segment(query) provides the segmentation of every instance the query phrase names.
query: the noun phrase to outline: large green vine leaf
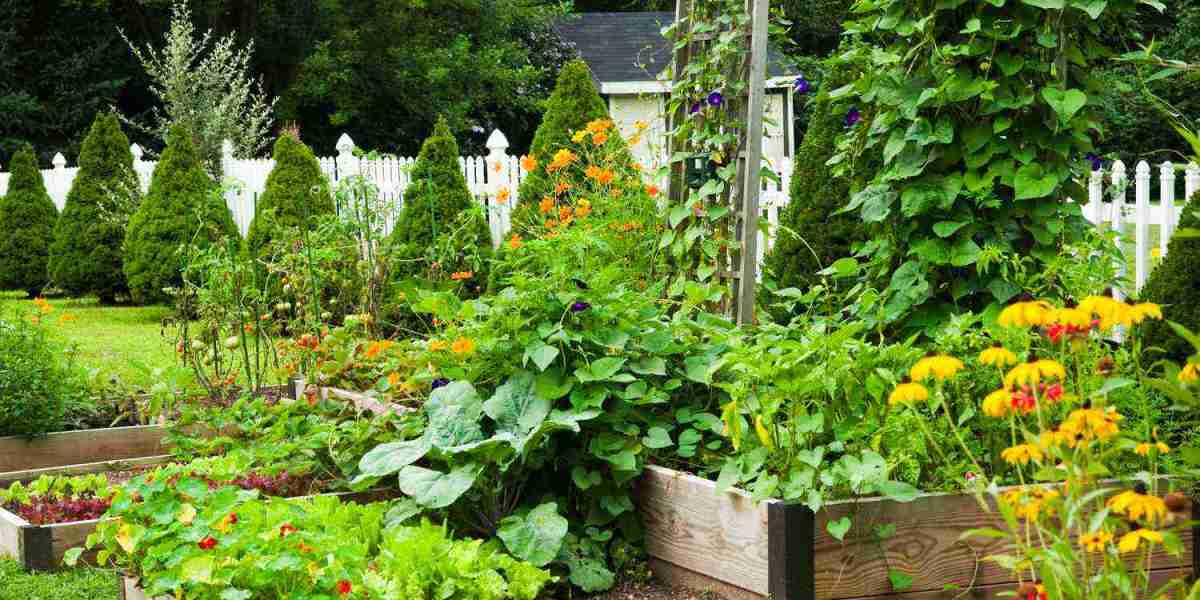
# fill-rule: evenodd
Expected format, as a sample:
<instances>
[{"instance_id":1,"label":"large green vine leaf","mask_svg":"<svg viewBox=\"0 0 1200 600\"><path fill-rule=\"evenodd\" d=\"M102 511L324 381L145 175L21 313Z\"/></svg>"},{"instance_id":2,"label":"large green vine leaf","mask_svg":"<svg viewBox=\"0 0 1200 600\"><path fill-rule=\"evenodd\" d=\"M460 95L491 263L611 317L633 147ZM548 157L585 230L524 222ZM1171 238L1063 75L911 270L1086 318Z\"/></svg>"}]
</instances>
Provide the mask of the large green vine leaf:
<instances>
[{"instance_id":1,"label":"large green vine leaf","mask_svg":"<svg viewBox=\"0 0 1200 600\"><path fill-rule=\"evenodd\" d=\"M568 531L568 520L558 514L557 504L552 502L539 505L524 515L513 515L502 520L497 534L504 543L506 548L516 557L540 567L546 565L557 557Z\"/></svg>"}]
</instances>

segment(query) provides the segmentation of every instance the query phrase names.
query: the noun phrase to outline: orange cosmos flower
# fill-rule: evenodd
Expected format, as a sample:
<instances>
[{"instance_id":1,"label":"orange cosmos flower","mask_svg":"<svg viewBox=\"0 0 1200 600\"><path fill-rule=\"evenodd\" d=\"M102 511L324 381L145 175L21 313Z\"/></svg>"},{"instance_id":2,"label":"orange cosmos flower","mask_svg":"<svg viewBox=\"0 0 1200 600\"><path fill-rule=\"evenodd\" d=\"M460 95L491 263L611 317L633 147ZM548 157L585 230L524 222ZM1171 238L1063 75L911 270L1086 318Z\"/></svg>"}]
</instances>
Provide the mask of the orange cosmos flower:
<instances>
[{"instance_id":1,"label":"orange cosmos flower","mask_svg":"<svg viewBox=\"0 0 1200 600\"><path fill-rule=\"evenodd\" d=\"M559 208L558 214L560 220L564 220L569 219L572 213L572 209L569 206L564 206Z\"/></svg>"},{"instance_id":2,"label":"orange cosmos flower","mask_svg":"<svg viewBox=\"0 0 1200 600\"><path fill-rule=\"evenodd\" d=\"M565 192L571 190L571 184L564 182L559 182L555 188L555 196L560 195Z\"/></svg>"},{"instance_id":3,"label":"orange cosmos flower","mask_svg":"<svg viewBox=\"0 0 1200 600\"><path fill-rule=\"evenodd\" d=\"M585 176L590 179L597 179L602 172L600 168L595 165L589 165L585 171Z\"/></svg>"},{"instance_id":4,"label":"orange cosmos flower","mask_svg":"<svg viewBox=\"0 0 1200 600\"><path fill-rule=\"evenodd\" d=\"M609 138L608 134L604 133L597 133L592 136L592 141L595 146L600 146L607 142Z\"/></svg>"},{"instance_id":5,"label":"orange cosmos flower","mask_svg":"<svg viewBox=\"0 0 1200 600\"><path fill-rule=\"evenodd\" d=\"M612 170L604 169L598 174L596 178L598 182L602 185L608 185L614 180L615 174Z\"/></svg>"},{"instance_id":6,"label":"orange cosmos flower","mask_svg":"<svg viewBox=\"0 0 1200 600\"><path fill-rule=\"evenodd\" d=\"M538 161L535 156L528 155L521 158L520 164L523 170L527 172L531 172L537 169L538 165Z\"/></svg>"},{"instance_id":7,"label":"orange cosmos flower","mask_svg":"<svg viewBox=\"0 0 1200 600\"><path fill-rule=\"evenodd\" d=\"M505 187L499 190L496 197L497 203L502 205L506 204L510 198L511 194L509 188Z\"/></svg>"},{"instance_id":8,"label":"orange cosmos flower","mask_svg":"<svg viewBox=\"0 0 1200 600\"><path fill-rule=\"evenodd\" d=\"M514 234L509 240L508 243L509 248L515 250L519 248L523 245L522 241L519 235Z\"/></svg>"},{"instance_id":9,"label":"orange cosmos flower","mask_svg":"<svg viewBox=\"0 0 1200 600\"><path fill-rule=\"evenodd\" d=\"M544 196L539 204L539 209L542 214L550 213L554 208L555 202L554 198L549 196Z\"/></svg>"}]
</instances>

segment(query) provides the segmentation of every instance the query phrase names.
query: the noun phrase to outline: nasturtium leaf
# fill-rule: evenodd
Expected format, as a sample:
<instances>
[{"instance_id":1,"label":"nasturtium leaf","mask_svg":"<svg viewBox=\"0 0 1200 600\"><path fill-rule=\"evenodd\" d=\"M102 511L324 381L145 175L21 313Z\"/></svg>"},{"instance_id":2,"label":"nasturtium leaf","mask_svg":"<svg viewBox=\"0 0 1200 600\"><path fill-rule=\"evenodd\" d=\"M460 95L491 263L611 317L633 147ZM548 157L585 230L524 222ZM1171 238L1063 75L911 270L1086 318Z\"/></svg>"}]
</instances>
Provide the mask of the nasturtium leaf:
<instances>
[{"instance_id":1,"label":"nasturtium leaf","mask_svg":"<svg viewBox=\"0 0 1200 600\"><path fill-rule=\"evenodd\" d=\"M212 582L212 573L216 565L213 557L209 556L190 557L182 563L180 573L184 581L191 583L201 583L206 584Z\"/></svg>"},{"instance_id":2,"label":"nasturtium leaf","mask_svg":"<svg viewBox=\"0 0 1200 600\"><path fill-rule=\"evenodd\" d=\"M411 465L403 468L399 473L399 486L402 492L411 497L422 506L435 509L448 507L471 488L482 469L481 465L469 463L455 468L451 472L447 473Z\"/></svg>"},{"instance_id":3,"label":"nasturtium leaf","mask_svg":"<svg viewBox=\"0 0 1200 600\"><path fill-rule=\"evenodd\" d=\"M1065 125L1070 122L1074 115L1086 105L1087 97L1085 93L1077 89L1063 90L1049 87L1042 89L1042 96L1057 114L1061 123Z\"/></svg>"},{"instance_id":4,"label":"nasturtium leaf","mask_svg":"<svg viewBox=\"0 0 1200 600\"><path fill-rule=\"evenodd\" d=\"M1050 195L1055 189L1058 183L1057 177L1052 173L1045 173L1040 164L1033 163L1022 166L1015 175L1014 186L1017 200L1041 198Z\"/></svg>"},{"instance_id":5,"label":"nasturtium leaf","mask_svg":"<svg viewBox=\"0 0 1200 600\"><path fill-rule=\"evenodd\" d=\"M412 464L424 457L431 447L430 440L425 436L416 439L404 441L381 444L366 453L359 462L359 469L361 473L357 479L362 479L385 476L397 472L404 467Z\"/></svg>"},{"instance_id":6,"label":"nasturtium leaf","mask_svg":"<svg viewBox=\"0 0 1200 600\"><path fill-rule=\"evenodd\" d=\"M844 540L845 535L847 534L851 527L851 520L848 516L844 516L837 520L827 522L826 529L831 536L840 541Z\"/></svg>"},{"instance_id":7,"label":"nasturtium leaf","mask_svg":"<svg viewBox=\"0 0 1200 600\"><path fill-rule=\"evenodd\" d=\"M647 431L647 435L643 439L643 445L652 449L658 449L670 447L673 443L667 430L661 427L652 427Z\"/></svg>"},{"instance_id":8,"label":"nasturtium leaf","mask_svg":"<svg viewBox=\"0 0 1200 600\"><path fill-rule=\"evenodd\" d=\"M507 517L501 521L497 534L512 555L541 568L553 560L558 554L568 530L568 521L557 512L557 504L552 502L542 504L531 510L525 515L515 515Z\"/></svg>"},{"instance_id":9,"label":"nasturtium leaf","mask_svg":"<svg viewBox=\"0 0 1200 600\"><path fill-rule=\"evenodd\" d=\"M511 376L504 384L497 388L493 396L484 403L483 408L485 413L496 422L497 432L509 433L518 439L523 439L539 427L549 414L551 409L551 401L537 394L535 387L535 377L524 370Z\"/></svg>"},{"instance_id":10,"label":"nasturtium leaf","mask_svg":"<svg viewBox=\"0 0 1200 600\"><path fill-rule=\"evenodd\" d=\"M433 391L423 407L429 418L426 434L434 448L446 448L458 446L485 439L480 422L483 411L483 403L475 389L470 383L463 381L455 381Z\"/></svg>"}]
</instances>

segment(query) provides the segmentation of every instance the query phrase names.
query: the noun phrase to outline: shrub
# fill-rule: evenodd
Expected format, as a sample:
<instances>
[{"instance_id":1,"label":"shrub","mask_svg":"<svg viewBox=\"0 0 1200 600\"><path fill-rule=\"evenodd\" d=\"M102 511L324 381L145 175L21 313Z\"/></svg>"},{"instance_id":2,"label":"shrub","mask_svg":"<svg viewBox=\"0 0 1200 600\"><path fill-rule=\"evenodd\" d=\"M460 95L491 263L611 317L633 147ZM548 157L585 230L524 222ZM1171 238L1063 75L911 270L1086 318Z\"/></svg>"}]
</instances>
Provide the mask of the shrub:
<instances>
[{"instance_id":1,"label":"shrub","mask_svg":"<svg viewBox=\"0 0 1200 600\"><path fill-rule=\"evenodd\" d=\"M27 145L14 155L11 167L11 177L7 196L0 197L0 231L5 232L0 242L0 289L17 289L26 291L31 298L37 296L48 282L47 267L50 241L58 214L57 210L45 189L32 147Z\"/></svg>"},{"instance_id":2,"label":"shrub","mask_svg":"<svg viewBox=\"0 0 1200 600\"><path fill-rule=\"evenodd\" d=\"M1164 321L1153 321L1143 326L1145 347L1158 347L1164 349L1169 357L1176 360L1185 360L1193 351L1190 345L1167 325L1165 321L1174 321L1193 331L1200 330L1200 237L1176 234L1170 241L1167 255L1153 271L1141 293L1142 301L1155 303L1162 306ZM1195 210L1200 194L1194 194L1185 209L1179 224L1179 229L1200 229L1200 211Z\"/></svg>"},{"instance_id":3,"label":"shrub","mask_svg":"<svg viewBox=\"0 0 1200 600\"><path fill-rule=\"evenodd\" d=\"M572 134L586 127L589 122L609 118L607 107L597 91L586 63L581 60L575 60L566 64L561 71L554 91L548 102L546 111L534 137L529 154L544 163L549 163L558 151L570 148ZM552 194L553 188L549 178L544 171L535 171L527 174L520 186L518 197L520 201L513 218L514 222L526 223L537 220L535 208L541 198ZM583 166L576 165L570 169L579 178L583 178Z\"/></svg>"},{"instance_id":4,"label":"shrub","mask_svg":"<svg viewBox=\"0 0 1200 600\"><path fill-rule=\"evenodd\" d=\"M68 194L63 212L55 227L49 254L49 278L52 283L72 295L96 293L102 302L111 302L127 289L122 269L122 247L124 239L124 218L127 214L125 198L138 193L139 189L128 138L122 133L116 114L99 114L83 143L79 159L79 170Z\"/></svg>"},{"instance_id":5,"label":"shrub","mask_svg":"<svg viewBox=\"0 0 1200 600\"><path fill-rule=\"evenodd\" d=\"M780 287L806 287L816 280L815 274L839 258L851 255L852 243L865 239L863 224L854 214L834 214L847 204L853 187L849 176L836 176L826 163L836 152L837 137L844 129L845 108L829 97L829 92L854 79L857 75L851 64L834 59L831 63L820 93L813 103L807 132L796 154L789 192L790 202L780 220L782 227L767 264Z\"/></svg>"},{"instance_id":6,"label":"shrub","mask_svg":"<svg viewBox=\"0 0 1200 600\"><path fill-rule=\"evenodd\" d=\"M68 409L82 401L86 393L86 374L73 362L71 353L51 337L44 327L34 321L42 317L17 313L0 319L0 437L14 435L35 436L62 429Z\"/></svg>"},{"instance_id":7,"label":"shrub","mask_svg":"<svg viewBox=\"0 0 1200 600\"><path fill-rule=\"evenodd\" d=\"M335 207L329 183L311 150L292 134L283 134L276 142L273 155L275 166L268 177L264 193L259 196L255 217L250 227L246 245L255 255L262 252L270 240L277 236L281 227L310 227L318 215L335 213Z\"/></svg>"},{"instance_id":8,"label":"shrub","mask_svg":"<svg viewBox=\"0 0 1200 600\"><path fill-rule=\"evenodd\" d=\"M214 181L206 172L190 131L177 125L170 134L170 141L155 169L149 192L130 221L126 235L124 270L133 299L139 303L165 301L169 297L163 290L168 287L178 288L182 284L180 246L189 243L206 246L222 238L238 235L231 215L220 196Z\"/></svg>"}]
</instances>

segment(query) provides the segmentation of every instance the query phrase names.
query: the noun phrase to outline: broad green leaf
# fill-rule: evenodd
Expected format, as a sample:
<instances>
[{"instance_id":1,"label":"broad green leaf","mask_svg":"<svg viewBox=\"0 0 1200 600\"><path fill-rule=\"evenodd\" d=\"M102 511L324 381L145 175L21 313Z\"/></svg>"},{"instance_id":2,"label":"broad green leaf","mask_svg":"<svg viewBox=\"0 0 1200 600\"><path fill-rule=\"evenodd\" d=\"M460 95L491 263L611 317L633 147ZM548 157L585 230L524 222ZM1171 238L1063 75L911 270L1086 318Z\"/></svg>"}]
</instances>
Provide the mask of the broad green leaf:
<instances>
[{"instance_id":1,"label":"broad green leaf","mask_svg":"<svg viewBox=\"0 0 1200 600\"><path fill-rule=\"evenodd\" d=\"M1033 163L1022 166L1015 175L1014 186L1017 200L1041 198L1049 195L1054 192L1058 184L1058 178L1053 174L1048 174L1044 172L1040 164Z\"/></svg>"},{"instance_id":2,"label":"broad green leaf","mask_svg":"<svg viewBox=\"0 0 1200 600\"><path fill-rule=\"evenodd\" d=\"M432 446L443 449L467 444L485 439L480 422L483 411L483 404L476 390L470 383L463 381L455 381L432 392L424 407L429 419L426 433Z\"/></svg>"},{"instance_id":3,"label":"broad green leaf","mask_svg":"<svg viewBox=\"0 0 1200 600\"><path fill-rule=\"evenodd\" d=\"M535 389L539 395L552 401L564 397L570 392L574 385L574 381L563 373L558 369L552 369L541 372L537 375L535 381Z\"/></svg>"},{"instance_id":4,"label":"broad green leaf","mask_svg":"<svg viewBox=\"0 0 1200 600\"><path fill-rule=\"evenodd\" d=\"M880 222L888 217L898 194L885 185L876 184L867 187L855 194L852 203L856 203L861 206L861 216L864 221L869 223Z\"/></svg>"},{"instance_id":5,"label":"broad green leaf","mask_svg":"<svg viewBox=\"0 0 1200 600\"><path fill-rule=\"evenodd\" d=\"M408 497L404 497L393 501L385 516L384 521L386 527L400 526L422 513L421 506L413 499Z\"/></svg>"},{"instance_id":6,"label":"broad green leaf","mask_svg":"<svg viewBox=\"0 0 1200 600\"><path fill-rule=\"evenodd\" d=\"M652 449L659 449L669 447L674 445L667 430L661 427L652 427L647 431L647 435L643 439L643 445Z\"/></svg>"},{"instance_id":7,"label":"broad green leaf","mask_svg":"<svg viewBox=\"0 0 1200 600\"><path fill-rule=\"evenodd\" d=\"M1040 8L1048 10L1062 10L1065 6L1065 0L1022 0L1023 3Z\"/></svg>"},{"instance_id":8,"label":"broad green leaf","mask_svg":"<svg viewBox=\"0 0 1200 600\"><path fill-rule=\"evenodd\" d=\"M887 498L894 501L905 503L911 502L916 499L920 492L917 488L905 482L892 480L887 480L880 487L880 492Z\"/></svg>"},{"instance_id":9,"label":"broad green leaf","mask_svg":"<svg viewBox=\"0 0 1200 600\"><path fill-rule=\"evenodd\" d=\"M608 590L613 586L615 575L605 567L603 563L597 560L584 558L571 558L566 561L569 572L569 581L586 593L594 593Z\"/></svg>"},{"instance_id":10,"label":"broad green leaf","mask_svg":"<svg viewBox=\"0 0 1200 600\"><path fill-rule=\"evenodd\" d=\"M524 357L526 361L532 360L537 367L539 371L544 371L556 359L559 354L558 348L554 346L546 344L538 340L526 348Z\"/></svg>"},{"instance_id":11,"label":"broad green leaf","mask_svg":"<svg viewBox=\"0 0 1200 600\"><path fill-rule=\"evenodd\" d=\"M467 491L471 488L482 469L481 465L470 463L460 466L447 473L410 465L403 468L398 475L400 489L422 506L433 509L444 508L452 504Z\"/></svg>"},{"instance_id":12,"label":"broad green leaf","mask_svg":"<svg viewBox=\"0 0 1200 600\"><path fill-rule=\"evenodd\" d=\"M843 541L845 536L851 528L851 520L848 516L844 516L835 521L829 521L826 525L826 529L831 536L840 541Z\"/></svg>"},{"instance_id":13,"label":"broad green leaf","mask_svg":"<svg viewBox=\"0 0 1200 600\"><path fill-rule=\"evenodd\" d=\"M666 361L659 357L645 357L631 364L630 370L640 375L653 375L666 376Z\"/></svg>"},{"instance_id":14,"label":"broad green leaf","mask_svg":"<svg viewBox=\"0 0 1200 600\"><path fill-rule=\"evenodd\" d=\"M551 401L536 393L534 376L528 372L522 371L515 374L499 387L491 398L484 403L483 408L486 414L496 422L497 431L511 434L518 439L523 439L541 425L551 411Z\"/></svg>"},{"instance_id":15,"label":"broad green leaf","mask_svg":"<svg viewBox=\"0 0 1200 600\"><path fill-rule=\"evenodd\" d=\"M940 237L945 238L949 237L969 223L966 222L942 221L937 223L933 227L934 233Z\"/></svg>"},{"instance_id":16,"label":"broad green leaf","mask_svg":"<svg viewBox=\"0 0 1200 600\"><path fill-rule=\"evenodd\" d=\"M425 456L431 447L428 437L424 436L411 440L381 444L366 453L359 462L360 475L357 479L362 479L385 476L397 472L404 467L413 464Z\"/></svg>"},{"instance_id":17,"label":"broad green leaf","mask_svg":"<svg viewBox=\"0 0 1200 600\"><path fill-rule=\"evenodd\" d=\"M894 592L903 592L908 590L912 587L913 581L913 577L903 572L893 568L889 568L888 573L889 580Z\"/></svg>"},{"instance_id":18,"label":"broad green leaf","mask_svg":"<svg viewBox=\"0 0 1200 600\"><path fill-rule=\"evenodd\" d=\"M524 516L515 515L507 517L501 521L497 534L512 555L541 568L556 558L559 552L568 530L568 521L557 513L557 503L551 502L539 505Z\"/></svg>"},{"instance_id":19,"label":"broad green leaf","mask_svg":"<svg viewBox=\"0 0 1200 600\"><path fill-rule=\"evenodd\" d=\"M625 362L625 358L609 357L605 357L593 361L590 365L586 365L577 369L575 375L581 382L602 381L610 379L621 369Z\"/></svg>"},{"instance_id":20,"label":"broad green leaf","mask_svg":"<svg viewBox=\"0 0 1200 600\"><path fill-rule=\"evenodd\" d=\"M216 565L213 557L209 556L196 556L186 559L182 564L180 573L184 581L191 583L200 583L205 584L212 583L212 573Z\"/></svg>"},{"instance_id":21,"label":"broad green leaf","mask_svg":"<svg viewBox=\"0 0 1200 600\"><path fill-rule=\"evenodd\" d=\"M951 250L950 262L953 266L960 267L967 266L975 263L981 254L982 250L974 240L964 237L954 244Z\"/></svg>"},{"instance_id":22,"label":"broad green leaf","mask_svg":"<svg viewBox=\"0 0 1200 600\"><path fill-rule=\"evenodd\" d=\"M1077 89L1063 90L1056 88L1042 88L1042 96L1057 114L1060 122L1064 125L1068 124L1077 112L1087 104L1087 97L1085 93Z\"/></svg>"}]
</instances>

